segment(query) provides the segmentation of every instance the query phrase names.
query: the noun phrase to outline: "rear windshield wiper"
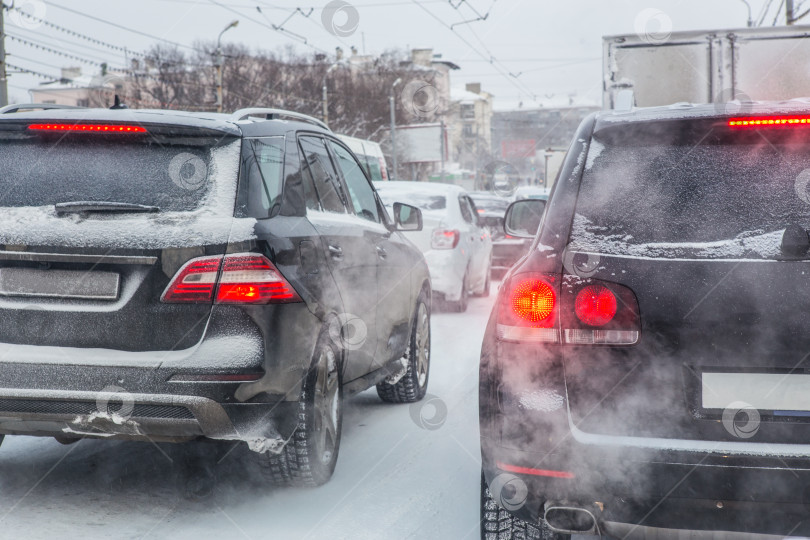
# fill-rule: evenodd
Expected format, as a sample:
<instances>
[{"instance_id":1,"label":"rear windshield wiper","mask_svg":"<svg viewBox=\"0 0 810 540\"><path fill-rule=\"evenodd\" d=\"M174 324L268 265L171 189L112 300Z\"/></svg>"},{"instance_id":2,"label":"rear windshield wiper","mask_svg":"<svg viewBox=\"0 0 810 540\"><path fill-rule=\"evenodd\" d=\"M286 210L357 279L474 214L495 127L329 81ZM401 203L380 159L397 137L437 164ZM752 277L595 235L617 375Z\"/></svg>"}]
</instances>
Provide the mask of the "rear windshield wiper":
<instances>
[{"instance_id":1,"label":"rear windshield wiper","mask_svg":"<svg viewBox=\"0 0 810 540\"><path fill-rule=\"evenodd\" d=\"M99 212L149 213L159 212L159 207L132 203L99 201L74 201L55 204L55 209L57 214L72 213Z\"/></svg>"}]
</instances>

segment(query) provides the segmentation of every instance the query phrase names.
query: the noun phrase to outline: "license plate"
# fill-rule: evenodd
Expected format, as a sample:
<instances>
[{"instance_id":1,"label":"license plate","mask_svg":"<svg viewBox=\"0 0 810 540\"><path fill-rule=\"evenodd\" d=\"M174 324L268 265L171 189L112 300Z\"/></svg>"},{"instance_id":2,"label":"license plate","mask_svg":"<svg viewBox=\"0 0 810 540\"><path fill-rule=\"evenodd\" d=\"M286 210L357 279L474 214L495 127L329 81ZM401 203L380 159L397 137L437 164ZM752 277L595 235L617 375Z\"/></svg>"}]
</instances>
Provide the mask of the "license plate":
<instances>
[{"instance_id":1,"label":"license plate","mask_svg":"<svg viewBox=\"0 0 810 540\"><path fill-rule=\"evenodd\" d=\"M732 404L741 402L758 410L773 411L810 411L810 375L804 374L754 373L711 373L703 372L702 377L702 407L708 409L725 409Z\"/></svg>"},{"instance_id":2,"label":"license plate","mask_svg":"<svg viewBox=\"0 0 810 540\"><path fill-rule=\"evenodd\" d=\"M22 268L0 268L0 296L9 296L111 300L118 299L120 274L112 272L61 270L45 270Z\"/></svg>"}]
</instances>

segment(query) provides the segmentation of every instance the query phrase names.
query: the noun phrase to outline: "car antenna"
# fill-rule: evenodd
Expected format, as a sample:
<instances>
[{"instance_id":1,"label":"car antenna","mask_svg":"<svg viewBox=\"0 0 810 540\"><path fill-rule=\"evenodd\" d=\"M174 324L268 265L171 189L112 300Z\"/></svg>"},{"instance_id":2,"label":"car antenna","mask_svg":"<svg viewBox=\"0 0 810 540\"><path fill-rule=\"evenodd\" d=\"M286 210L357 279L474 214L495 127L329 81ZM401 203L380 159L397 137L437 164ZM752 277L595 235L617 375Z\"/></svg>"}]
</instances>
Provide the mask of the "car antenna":
<instances>
[{"instance_id":1,"label":"car antenna","mask_svg":"<svg viewBox=\"0 0 810 540\"><path fill-rule=\"evenodd\" d=\"M126 104L122 103L118 94L115 94L114 99L114 105L109 108L115 110L120 109L128 109L128 107Z\"/></svg>"}]
</instances>

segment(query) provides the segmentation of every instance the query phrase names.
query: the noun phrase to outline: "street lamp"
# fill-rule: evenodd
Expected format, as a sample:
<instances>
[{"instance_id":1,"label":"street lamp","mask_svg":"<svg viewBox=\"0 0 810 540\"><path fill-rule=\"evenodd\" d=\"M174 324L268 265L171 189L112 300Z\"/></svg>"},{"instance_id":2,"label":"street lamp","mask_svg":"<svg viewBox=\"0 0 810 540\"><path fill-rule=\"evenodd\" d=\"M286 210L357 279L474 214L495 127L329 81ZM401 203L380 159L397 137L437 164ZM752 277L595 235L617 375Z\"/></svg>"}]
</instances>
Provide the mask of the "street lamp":
<instances>
[{"instance_id":1,"label":"street lamp","mask_svg":"<svg viewBox=\"0 0 810 540\"><path fill-rule=\"evenodd\" d=\"M395 131L396 127L395 120L395 87L401 82L401 78L397 78L392 85L392 90L390 98L389 96L390 112L390 121L391 125L390 129L391 133L392 153L393 163L393 174L391 180L397 180L398 161L396 145L396 135Z\"/></svg>"},{"instance_id":2,"label":"street lamp","mask_svg":"<svg viewBox=\"0 0 810 540\"><path fill-rule=\"evenodd\" d=\"M222 75L223 57L221 47L221 39L223 34L230 29L236 27L240 21L234 19L229 25L222 30L219 35L217 40L216 57L215 67L216 65L217 88L216 86L217 94L217 112L221 113L223 108L222 89Z\"/></svg>"},{"instance_id":3,"label":"street lamp","mask_svg":"<svg viewBox=\"0 0 810 540\"><path fill-rule=\"evenodd\" d=\"M322 98L323 118L323 122L328 125L328 102L327 79L328 75L335 69L339 66L339 62L335 62L329 67L324 75L322 83Z\"/></svg>"},{"instance_id":4,"label":"street lamp","mask_svg":"<svg viewBox=\"0 0 810 540\"><path fill-rule=\"evenodd\" d=\"M748 12L748 16L747 25L749 28L754 26L754 21L753 23L751 9L749 2L746 0L742 0L740 1L744 2L747 8Z\"/></svg>"}]
</instances>

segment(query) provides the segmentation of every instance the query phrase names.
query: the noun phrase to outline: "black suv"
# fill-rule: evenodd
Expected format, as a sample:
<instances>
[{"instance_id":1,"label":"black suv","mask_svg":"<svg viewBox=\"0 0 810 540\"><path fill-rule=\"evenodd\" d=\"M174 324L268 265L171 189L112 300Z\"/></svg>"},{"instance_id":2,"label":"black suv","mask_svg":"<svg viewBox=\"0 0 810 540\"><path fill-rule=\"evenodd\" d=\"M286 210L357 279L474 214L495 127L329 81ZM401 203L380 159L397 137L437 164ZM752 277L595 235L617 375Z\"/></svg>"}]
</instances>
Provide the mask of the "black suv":
<instances>
[{"instance_id":1,"label":"black suv","mask_svg":"<svg viewBox=\"0 0 810 540\"><path fill-rule=\"evenodd\" d=\"M261 457L272 480L282 484L315 485L330 479L337 458L341 431L341 397L376 385L383 401L412 402L425 396L430 358L430 282L423 256L399 231L420 229L419 209L397 204L393 222L353 154L318 120L286 111L247 108L231 115L147 110L45 108L21 113L16 106L0 116L0 434L52 436L65 443L88 437L178 442L201 438L244 442Z\"/></svg>"},{"instance_id":2,"label":"black suv","mask_svg":"<svg viewBox=\"0 0 810 540\"><path fill-rule=\"evenodd\" d=\"M482 456L482 538L560 537L575 533L652 538L713 537L711 531L810 535L810 307L810 144L810 109L806 100L781 103L745 103L745 112L732 117L715 106L680 106L593 114L580 125L544 214L536 201L513 203L505 217L507 234L527 236L539 227L530 252L507 274L486 331L480 366L480 421Z\"/></svg>"}]
</instances>

